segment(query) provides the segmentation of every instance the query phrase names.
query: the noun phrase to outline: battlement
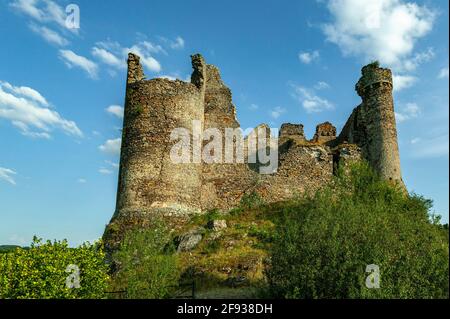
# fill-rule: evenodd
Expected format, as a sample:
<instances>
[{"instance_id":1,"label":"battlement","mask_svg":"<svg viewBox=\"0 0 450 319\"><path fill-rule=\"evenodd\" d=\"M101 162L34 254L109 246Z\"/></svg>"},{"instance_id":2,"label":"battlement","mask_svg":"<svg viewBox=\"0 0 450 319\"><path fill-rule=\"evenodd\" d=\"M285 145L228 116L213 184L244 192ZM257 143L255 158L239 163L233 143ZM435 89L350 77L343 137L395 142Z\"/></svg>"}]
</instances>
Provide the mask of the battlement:
<instances>
[{"instance_id":1,"label":"battlement","mask_svg":"<svg viewBox=\"0 0 450 319\"><path fill-rule=\"evenodd\" d=\"M317 126L315 135L313 139L314 142L319 143L326 143L332 141L336 139L336 127L334 127L330 122L327 122L320 124Z\"/></svg>"},{"instance_id":2,"label":"battlement","mask_svg":"<svg viewBox=\"0 0 450 319\"><path fill-rule=\"evenodd\" d=\"M240 125L236 117L236 108L233 103L231 90L224 83L217 67L206 63L203 57L198 54L191 56L193 71L190 83L178 80L158 79L146 80L138 55L130 54L128 60L128 70L117 202L114 220L123 220L124 224L137 216L144 219L156 213L160 213L185 217L212 209L228 210L238 205L244 196L254 193L258 194L267 202L275 202L289 199L297 194L312 193L330 181L338 164L364 158L385 178L402 184L392 92L392 72L375 64L370 64L362 69L362 76L355 88L362 99L362 104L355 109L338 138L336 129L329 121L318 125L314 136L310 141L305 138L303 124L286 123L281 126L278 141L279 147L276 151L276 170L263 175L259 172L264 162L237 161L232 163L226 161L175 163L171 158L171 150L175 143L194 145L200 133L193 123L199 124L200 130L213 129L215 133L223 133L228 129L238 129ZM258 150L270 150L273 145L267 142L273 138L267 125L260 125L255 130L265 130L267 139L261 146L259 138L255 149L245 144L244 151L246 155L251 155ZM172 133L181 127L189 133L188 140L176 141ZM200 146L207 144L205 140L200 142ZM244 143L250 143L247 136ZM226 145L225 141L218 146Z\"/></svg>"},{"instance_id":3,"label":"battlement","mask_svg":"<svg viewBox=\"0 0 450 319\"><path fill-rule=\"evenodd\" d=\"M304 126L301 124L296 124L286 123L281 126L279 133L279 138L288 137L295 137L304 138Z\"/></svg>"},{"instance_id":4,"label":"battlement","mask_svg":"<svg viewBox=\"0 0 450 319\"><path fill-rule=\"evenodd\" d=\"M362 77L356 85L356 90L359 96L364 97L371 89L381 87L386 87L392 90L393 88L393 82L392 71L389 69L379 67L377 61L362 68Z\"/></svg>"}]
</instances>

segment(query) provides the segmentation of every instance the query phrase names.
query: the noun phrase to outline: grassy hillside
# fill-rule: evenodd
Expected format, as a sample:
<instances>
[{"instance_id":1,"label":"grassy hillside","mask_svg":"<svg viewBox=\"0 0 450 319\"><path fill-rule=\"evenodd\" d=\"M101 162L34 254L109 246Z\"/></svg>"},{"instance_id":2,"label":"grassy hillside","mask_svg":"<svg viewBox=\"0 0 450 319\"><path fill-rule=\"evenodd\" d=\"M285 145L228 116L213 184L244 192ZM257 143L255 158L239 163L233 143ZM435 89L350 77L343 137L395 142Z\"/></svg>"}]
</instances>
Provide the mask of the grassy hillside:
<instances>
[{"instance_id":1,"label":"grassy hillside","mask_svg":"<svg viewBox=\"0 0 450 319\"><path fill-rule=\"evenodd\" d=\"M180 233L186 233L195 228L202 233L203 238L196 248L191 251L181 252L179 256L183 274L184 281L195 280L198 288L198 298L222 298L229 297L240 298L257 297L257 292L264 283L264 263L268 255L268 250L271 244L275 230L275 226L270 216L276 212L270 206L256 208L240 209L223 214L216 212L211 212L205 215L194 218ZM208 224L216 219L226 221L227 227L219 230L209 229Z\"/></svg>"},{"instance_id":2,"label":"grassy hillside","mask_svg":"<svg viewBox=\"0 0 450 319\"><path fill-rule=\"evenodd\" d=\"M431 210L432 202L414 194L408 195L388 182L382 180L367 167L362 165L351 168L350 174L342 173L330 186L311 197L304 197L277 204L264 204L256 195L245 198L240 208L224 213L215 211L194 218L178 234L202 234L202 239L193 250L180 252L179 257L185 281L194 280L198 286L198 298L245 298L271 296L281 298L435 298L448 297L448 225L442 226ZM371 264L380 266L382 282L381 289L366 289L366 267ZM226 221L226 227L211 230L212 221Z\"/></svg>"},{"instance_id":3,"label":"grassy hillside","mask_svg":"<svg viewBox=\"0 0 450 319\"><path fill-rule=\"evenodd\" d=\"M13 255L0 255L0 298L51 298L55 297L102 298L177 298L189 296L190 288L195 287L196 298L257 298L261 297L310 299L317 298L335 299L360 298L449 298L449 241L448 226L442 226L432 211L432 202L414 194L407 194L389 182L382 180L367 166L360 164L339 173L330 185L310 196L300 196L285 202L266 204L255 194L245 195L239 207L227 212L213 211L192 217L173 228L168 221L156 216L153 222L126 232L118 250L106 262L102 244L84 245L74 249L68 247L67 241L44 242L35 238L29 250L17 249ZM80 266L86 281L81 283L83 288L74 295L65 289L66 267L73 262ZM377 266L382 279L378 289L367 288L368 266ZM0 246L0 252L14 251L17 246Z\"/></svg>"}]
</instances>

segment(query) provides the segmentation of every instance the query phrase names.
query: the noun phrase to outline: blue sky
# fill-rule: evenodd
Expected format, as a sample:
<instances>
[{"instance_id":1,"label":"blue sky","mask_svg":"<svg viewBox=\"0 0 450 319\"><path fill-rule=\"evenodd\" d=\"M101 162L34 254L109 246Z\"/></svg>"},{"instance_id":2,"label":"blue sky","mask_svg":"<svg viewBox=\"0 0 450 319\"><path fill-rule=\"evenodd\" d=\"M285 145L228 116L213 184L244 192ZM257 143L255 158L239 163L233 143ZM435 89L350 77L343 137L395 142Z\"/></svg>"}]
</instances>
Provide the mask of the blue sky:
<instances>
[{"instance_id":1,"label":"blue sky","mask_svg":"<svg viewBox=\"0 0 450 319\"><path fill-rule=\"evenodd\" d=\"M163 77L187 79L191 71L189 54L200 52L209 63L218 66L226 83L232 90L241 126L247 128L263 123L278 128L283 122L304 123L307 137L312 137L316 124L329 120L340 129L360 100L354 90L362 65L376 59L395 73L395 98L403 175L409 189L435 201L435 210L448 222L449 173L448 168L449 120L448 1L389 0L253 1L99 1L2 0L0 4L0 161L0 244L28 244L34 234L46 238L68 239L72 245L99 238L114 212L118 170L121 116L125 90L125 52L133 51L141 55L148 78ZM80 8L80 29L67 29L65 9L72 2Z\"/></svg>"}]
</instances>

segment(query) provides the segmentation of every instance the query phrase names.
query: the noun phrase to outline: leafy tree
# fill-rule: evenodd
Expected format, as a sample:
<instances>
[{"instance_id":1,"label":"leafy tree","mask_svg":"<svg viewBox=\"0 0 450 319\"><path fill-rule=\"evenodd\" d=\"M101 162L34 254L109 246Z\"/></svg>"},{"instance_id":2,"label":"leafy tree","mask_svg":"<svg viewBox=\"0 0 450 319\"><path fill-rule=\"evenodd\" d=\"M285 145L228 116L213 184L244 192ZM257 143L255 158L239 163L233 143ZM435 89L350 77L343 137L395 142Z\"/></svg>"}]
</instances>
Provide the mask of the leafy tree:
<instances>
[{"instance_id":1,"label":"leafy tree","mask_svg":"<svg viewBox=\"0 0 450 319\"><path fill-rule=\"evenodd\" d=\"M169 297L178 284L180 274L174 249L169 232L162 222L156 221L152 228L131 231L126 235L124 240L121 244L120 249L114 253L113 260L118 266L118 270L114 277L114 285L116 289L125 289L127 298L136 299L161 299Z\"/></svg>"},{"instance_id":2,"label":"leafy tree","mask_svg":"<svg viewBox=\"0 0 450 319\"><path fill-rule=\"evenodd\" d=\"M277 223L277 232L271 252L271 260L267 269L267 276L272 296L280 298L449 298L449 258L448 233L429 212L432 206L432 202L414 194L408 195L388 182L380 179L365 162L350 166L345 172L341 171L330 186L320 191L312 197L300 199L283 207L281 216ZM370 264L378 265L380 272L380 289L368 289L365 282L370 274L365 271Z\"/></svg>"},{"instance_id":3,"label":"leafy tree","mask_svg":"<svg viewBox=\"0 0 450 319\"><path fill-rule=\"evenodd\" d=\"M104 253L100 243L92 244L86 243L77 248L69 248L67 241L49 241L45 242L35 237L29 249L18 248L12 252L0 255L0 298L7 299L50 299L103 298L108 279L107 267L104 261Z\"/></svg>"}]
</instances>

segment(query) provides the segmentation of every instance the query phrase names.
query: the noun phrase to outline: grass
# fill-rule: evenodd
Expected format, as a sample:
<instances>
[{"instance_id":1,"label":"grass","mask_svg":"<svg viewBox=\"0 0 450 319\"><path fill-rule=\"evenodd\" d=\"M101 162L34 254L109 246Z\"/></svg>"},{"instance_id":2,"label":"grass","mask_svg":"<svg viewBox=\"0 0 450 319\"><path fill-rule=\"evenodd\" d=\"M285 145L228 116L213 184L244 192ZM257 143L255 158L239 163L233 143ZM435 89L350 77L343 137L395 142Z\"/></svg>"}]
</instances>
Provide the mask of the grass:
<instances>
[{"instance_id":1,"label":"grass","mask_svg":"<svg viewBox=\"0 0 450 319\"><path fill-rule=\"evenodd\" d=\"M185 232L196 227L206 227L209 221L216 220L226 220L228 227L218 232L206 229L203 240L193 251L181 253L179 257L183 273L183 280L195 280L199 291L199 298L212 298L216 297L225 298L229 295L238 298L245 298L254 297L260 286L264 284L264 263L267 256L268 248L272 241L273 231L275 226L271 219L272 205L265 205L251 194L241 206L226 213L215 210L203 215L195 216L179 233Z\"/></svg>"}]
</instances>

